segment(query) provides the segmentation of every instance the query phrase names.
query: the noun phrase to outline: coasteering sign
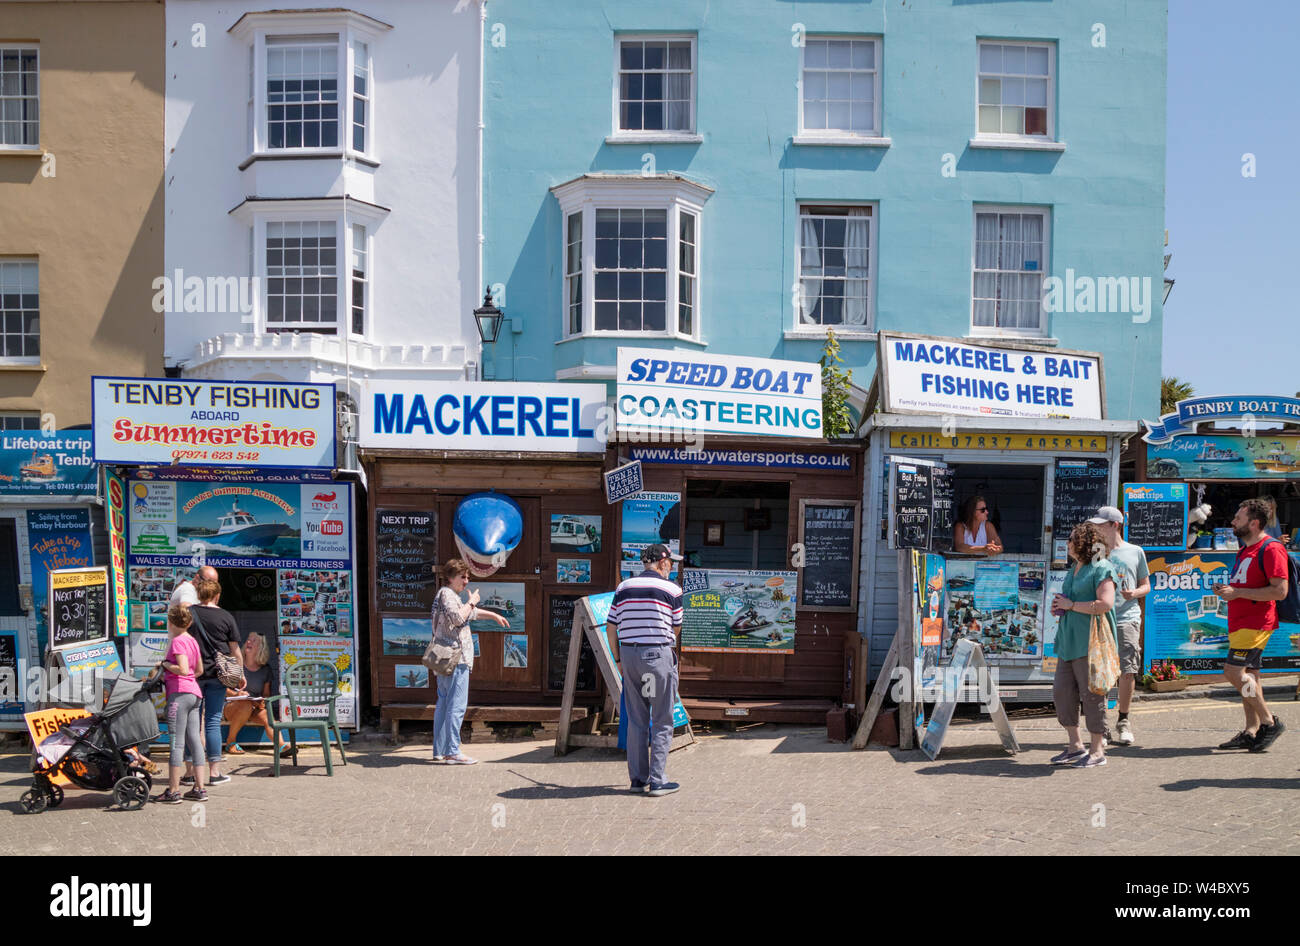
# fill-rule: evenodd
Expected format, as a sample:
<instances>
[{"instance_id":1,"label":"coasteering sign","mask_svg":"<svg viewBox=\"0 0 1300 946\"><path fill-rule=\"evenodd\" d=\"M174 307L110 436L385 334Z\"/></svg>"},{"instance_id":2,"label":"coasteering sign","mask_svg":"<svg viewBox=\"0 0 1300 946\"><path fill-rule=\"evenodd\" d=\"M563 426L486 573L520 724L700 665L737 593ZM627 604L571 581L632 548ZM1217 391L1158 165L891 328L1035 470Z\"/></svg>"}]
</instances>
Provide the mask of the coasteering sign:
<instances>
[{"instance_id":1,"label":"coasteering sign","mask_svg":"<svg viewBox=\"0 0 1300 946\"><path fill-rule=\"evenodd\" d=\"M809 363L701 354L669 350L619 348L615 411L619 430L674 430L732 434L822 438L822 394L820 366Z\"/></svg>"},{"instance_id":2,"label":"coasteering sign","mask_svg":"<svg viewBox=\"0 0 1300 946\"><path fill-rule=\"evenodd\" d=\"M359 444L362 448L553 452L603 452L608 428L604 384L563 383L553 384L388 381L371 381L363 387Z\"/></svg>"},{"instance_id":3,"label":"coasteering sign","mask_svg":"<svg viewBox=\"0 0 1300 946\"><path fill-rule=\"evenodd\" d=\"M107 377L92 377L94 456L97 463L142 465L215 466L274 468L333 468L335 459L335 390L333 385L286 383Z\"/></svg>"},{"instance_id":4,"label":"coasteering sign","mask_svg":"<svg viewBox=\"0 0 1300 946\"><path fill-rule=\"evenodd\" d=\"M1058 350L1031 350L972 344L958 339L879 333L880 362L884 383L885 410L894 413L926 413L1023 418L1103 419L1101 357L1095 353Z\"/></svg>"}]
</instances>

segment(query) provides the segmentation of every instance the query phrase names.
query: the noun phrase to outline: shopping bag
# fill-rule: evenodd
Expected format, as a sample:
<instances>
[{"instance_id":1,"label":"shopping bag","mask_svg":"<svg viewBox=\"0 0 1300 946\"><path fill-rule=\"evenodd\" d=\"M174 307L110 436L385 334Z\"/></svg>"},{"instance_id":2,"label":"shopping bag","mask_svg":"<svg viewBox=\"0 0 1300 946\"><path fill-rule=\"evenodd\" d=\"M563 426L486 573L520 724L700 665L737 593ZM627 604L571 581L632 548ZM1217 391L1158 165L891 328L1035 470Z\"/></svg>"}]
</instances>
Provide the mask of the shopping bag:
<instances>
[{"instance_id":1,"label":"shopping bag","mask_svg":"<svg viewBox=\"0 0 1300 946\"><path fill-rule=\"evenodd\" d=\"M1089 689L1093 694L1105 696L1115 684L1120 675L1119 660L1115 640L1105 616L1094 615L1091 621L1088 657Z\"/></svg>"}]
</instances>

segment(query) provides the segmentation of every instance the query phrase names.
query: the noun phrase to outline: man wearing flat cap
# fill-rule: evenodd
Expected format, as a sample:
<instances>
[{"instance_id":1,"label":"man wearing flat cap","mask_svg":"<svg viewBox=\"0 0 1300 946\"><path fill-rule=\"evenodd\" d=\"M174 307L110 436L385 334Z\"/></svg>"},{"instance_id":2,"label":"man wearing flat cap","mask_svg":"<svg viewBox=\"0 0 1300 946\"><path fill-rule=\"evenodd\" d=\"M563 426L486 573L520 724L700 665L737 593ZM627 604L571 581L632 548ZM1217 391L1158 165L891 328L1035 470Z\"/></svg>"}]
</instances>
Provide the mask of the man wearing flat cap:
<instances>
[{"instance_id":1,"label":"man wearing flat cap","mask_svg":"<svg viewBox=\"0 0 1300 946\"><path fill-rule=\"evenodd\" d=\"M674 563L682 560L662 544L652 544L642 551L643 572L618 584L608 618L608 633L617 635L624 686L623 690L627 720L627 755L631 792L656 797L676 792L681 786L666 780L666 766L673 736L673 714L678 682L677 656L674 649L683 614L682 588L669 579Z\"/></svg>"}]
</instances>

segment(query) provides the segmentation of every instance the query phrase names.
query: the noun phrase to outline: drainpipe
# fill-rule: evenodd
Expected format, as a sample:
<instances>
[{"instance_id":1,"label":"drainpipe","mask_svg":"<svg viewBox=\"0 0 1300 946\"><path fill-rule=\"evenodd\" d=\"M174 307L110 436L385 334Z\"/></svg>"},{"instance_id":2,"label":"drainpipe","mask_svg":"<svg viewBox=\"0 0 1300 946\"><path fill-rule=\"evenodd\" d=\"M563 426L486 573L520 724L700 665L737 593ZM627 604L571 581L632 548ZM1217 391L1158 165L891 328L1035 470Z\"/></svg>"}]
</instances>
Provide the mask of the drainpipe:
<instances>
[{"instance_id":1,"label":"drainpipe","mask_svg":"<svg viewBox=\"0 0 1300 946\"><path fill-rule=\"evenodd\" d=\"M485 239L483 224L484 129L485 67L485 52L487 5L487 0L479 0L480 12L479 37L479 76L478 99L477 152L476 194L478 227L477 242L477 282L470 299L478 300L478 286L485 286L483 258ZM485 355L484 346L480 339L479 365L483 365ZM476 381L478 373L476 369Z\"/></svg>"}]
</instances>

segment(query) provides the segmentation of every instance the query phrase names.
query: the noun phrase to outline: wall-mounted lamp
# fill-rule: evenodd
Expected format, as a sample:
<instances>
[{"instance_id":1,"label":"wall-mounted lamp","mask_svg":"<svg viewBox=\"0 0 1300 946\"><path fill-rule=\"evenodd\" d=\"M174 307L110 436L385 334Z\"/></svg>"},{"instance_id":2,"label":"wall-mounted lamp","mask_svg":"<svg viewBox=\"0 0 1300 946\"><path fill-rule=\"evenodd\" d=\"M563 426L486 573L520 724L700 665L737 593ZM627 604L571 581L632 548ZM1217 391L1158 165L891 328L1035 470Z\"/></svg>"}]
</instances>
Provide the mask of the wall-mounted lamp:
<instances>
[{"instance_id":1,"label":"wall-mounted lamp","mask_svg":"<svg viewBox=\"0 0 1300 946\"><path fill-rule=\"evenodd\" d=\"M496 342L504 316L504 312L493 304L490 288L486 288L482 306L473 311L476 326L481 339L484 344L492 344Z\"/></svg>"}]
</instances>

